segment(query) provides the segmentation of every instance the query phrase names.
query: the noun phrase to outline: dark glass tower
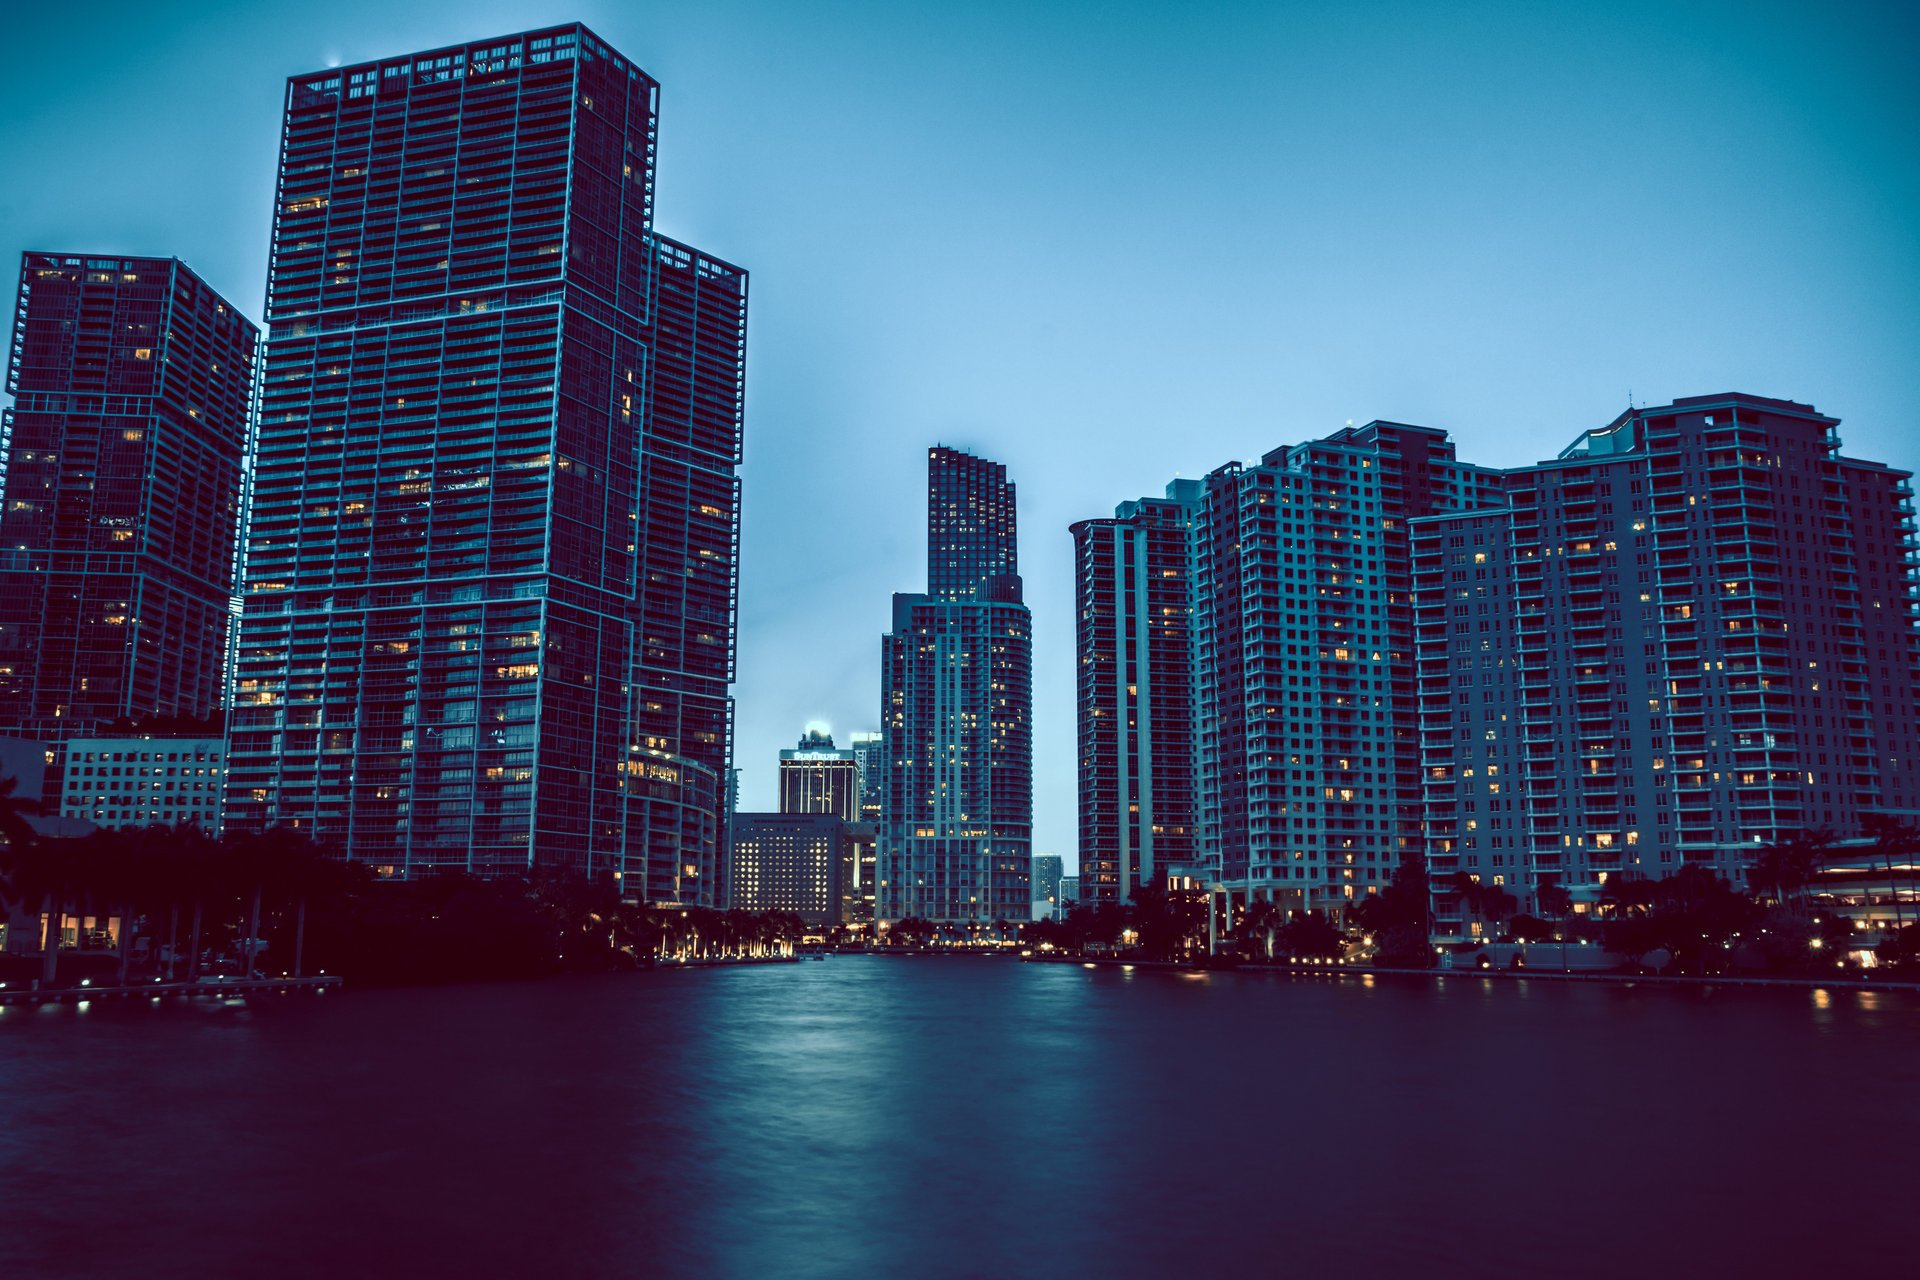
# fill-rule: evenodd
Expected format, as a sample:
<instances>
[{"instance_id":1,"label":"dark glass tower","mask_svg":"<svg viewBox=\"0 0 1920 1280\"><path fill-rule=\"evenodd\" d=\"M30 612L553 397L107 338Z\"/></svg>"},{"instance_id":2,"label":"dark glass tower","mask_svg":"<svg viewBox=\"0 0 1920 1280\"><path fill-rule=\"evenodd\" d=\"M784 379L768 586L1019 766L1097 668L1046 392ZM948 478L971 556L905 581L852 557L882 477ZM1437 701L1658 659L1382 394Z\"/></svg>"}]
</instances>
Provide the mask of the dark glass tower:
<instances>
[{"instance_id":1,"label":"dark glass tower","mask_svg":"<svg viewBox=\"0 0 1920 1280\"><path fill-rule=\"evenodd\" d=\"M959 923L1026 920L1030 914L1032 778L1031 741L1032 660L1030 614L1022 601L1014 534L1014 491L1001 465L940 447L929 453L929 595L895 595L892 631L883 638L882 703L884 782L879 843L879 914L883 920L914 916Z\"/></svg>"},{"instance_id":2,"label":"dark glass tower","mask_svg":"<svg viewBox=\"0 0 1920 1280\"><path fill-rule=\"evenodd\" d=\"M746 274L651 231L659 85L583 28L568 26L295 77L288 84L268 298L269 329L232 734L230 825L293 822L396 874L442 866L495 874L547 867L620 876L628 896L663 902L711 902L730 742Z\"/></svg>"},{"instance_id":3,"label":"dark glass tower","mask_svg":"<svg viewBox=\"0 0 1920 1280\"><path fill-rule=\"evenodd\" d=\"M15 400L0 426L4 491L0 506L0 733L60 742L93 733L121 718L214 715L221 707L256 328L182 264L172 259L86 257L30 252L23 257L7 384Z\"/></svg>"},{"instance_id":4,"label":"dark glass tower","mask_svg":"<svg viewBox=\"0 0 1920 1280\"><path fill-rule=\"evenodd\" d=\"M939 599L987 598L994 591L1013 600L1020 599L1017 581L1010 589L1006 580L1018 575L1015 486L1007 481L1004 465L940 446L929 451L928 512L928 594Z\"/></svg>"},{"instance_id":5,"label":"dark glass tower","mask_svg":"<svg viewBox=\"0 0 1920 1280\"><path fill-rule=\"evenodd\" d=\"M1082 521L1071 526L1076 560L1076 632L1079 774L1078 839L1082 900L1108 904L1128 902L1132 889L1173 871L1200 872L1198 767L1195 746L1196 649L1193 634L1195 526L1202 498L1201 482L1188 480L1170 484L1166 497L1123 503L1114 518Z\"/></svg>"}]
</instances>

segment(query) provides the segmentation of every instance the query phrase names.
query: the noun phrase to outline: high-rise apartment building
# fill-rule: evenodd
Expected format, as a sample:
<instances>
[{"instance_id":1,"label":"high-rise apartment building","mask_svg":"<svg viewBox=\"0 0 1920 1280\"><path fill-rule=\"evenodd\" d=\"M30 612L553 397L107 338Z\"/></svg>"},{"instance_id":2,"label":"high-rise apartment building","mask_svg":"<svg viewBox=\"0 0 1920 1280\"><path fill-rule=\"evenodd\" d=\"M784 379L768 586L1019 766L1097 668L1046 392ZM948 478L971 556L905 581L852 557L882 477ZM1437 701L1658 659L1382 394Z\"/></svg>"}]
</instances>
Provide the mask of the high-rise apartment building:
<instances>
[{"instance_id":1,"label":"high-rise apartment building","mask_svg":"<svg viewBox=\"0 0 1920 1280\"><path fill-rule=\"evenodd\" d=\"M652 231L659 85L583 27L571 25L297 76L288 82L270 269L266 353L230 747L230 827L293 823L394 874L446 866L487 874L553 867L618 877L627 897L668 904L713 902L730 758L746 273Z\"/></svg>"},{"instance_id":2,"label":"high-rise apartment building","mask_svg":"<svg viewBox=\"0 0 1920 1280\"><path fill-rule=\"evenodd\" d=\"M54 743L57 770L60 744L124 720L185 717L208 721L222 708L246 435L257 334L255 327L178 260L24 253L6 387L15 399L0 428L0 733Z\"/></svg>"},{"instance_id":3,"label":"high-rise apartment building","mask_svg":"<svg viewBox=\"0 0 1920 1280\"><path fill-rule=\"evenodd\" d=\"M1495 504L1501 499L1498 473L1458 462L1444 431L1404 424L1377 422L1269 453L1255 466L1230 464L1208 475L1199 523L1195 590L1201 819L1206 854L1230 889L1273 900L1285 910L1334 910L1387 884L1402 858L1420 853L1422 819L1408 521L1417 516Z\"/></svg>"},{"instance_id":4,"label":"high-rise apartment building","mask_svg":"<svg viewBox=\"0 0 1920 1280\"><path fill-rule=\"evenodd\" d=\"M1728 393L1631 410L1548 461L1505 473L1506 507L1414 523L1423 779L1436 937L1470 937L1476 912L1457 887L1460 873L1506 888L1530 910L1547 884L1590 902L1613 876L1664 877L1695 863L1738 882L1757 848L1805 829L1858 836L1866 812L1913 809L1920 800L1920 764L1914 710L1920 699L1913 518L1908 474L1840 456L1835 420L1794 402Z\"/></svg>"},{"instance_id":5,"label":"high-rise apartment building","mask_svg":"<svg viewBox=\"0 0 1920 1280\"><path fill-rule=\"evenodd\" d=\"M835 748L831 734L810 729L800 740L796 748L782 750L779 755L780 810L784 814L829 813L849 822L861 821L858 763L854 751Z\"/></svg>"},{"instance_id":6,"label":"high-rise apartment building","mask_svg":"<svg viewBox=\"0 0 1920 1280\"><path fill-rule=\"evenodd\" d=\"M1201 861L1198 773L1196 745L1195 526L1204 494L1201 481L1183 480L1170 483L1165 499L1145 498L1119 505L1114 518L1081 521L1072 526L1076 571L1079 865L1083 900L1101 904L1125 903L1134 888L1171 872L1195 873Z\"/></svg>"},{"instance_id":7,"label":"high-rise apartment building","mask_svg":"<svg viewBox=\"0 0 1920 1280\"><path fill-rule=\"evenodd\" d=\"M1032 782L1031 733L1031 626L1018 575L1014 516L1015 494L1001 464L937 447L929 452L929 594L894 596L893 626L882 642L883 755L887 763L879 843L879 914L883 920L912 916L955 922L1027 919L1030 909Z\"/></svg>"}]
</instances>

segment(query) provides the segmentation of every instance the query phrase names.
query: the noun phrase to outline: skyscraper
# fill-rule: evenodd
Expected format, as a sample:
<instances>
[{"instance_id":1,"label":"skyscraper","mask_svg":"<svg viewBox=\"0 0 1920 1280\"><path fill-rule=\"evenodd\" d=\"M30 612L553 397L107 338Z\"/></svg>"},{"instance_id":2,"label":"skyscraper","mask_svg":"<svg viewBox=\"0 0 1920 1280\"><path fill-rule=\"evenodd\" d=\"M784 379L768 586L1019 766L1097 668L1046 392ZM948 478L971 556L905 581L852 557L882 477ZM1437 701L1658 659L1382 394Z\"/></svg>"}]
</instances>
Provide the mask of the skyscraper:
<instances>
[{"instance_id":1,"label":"skyscraper","mask_svg":"<svg viewBox=\"0 0 1920 1280\"><path fill-rule=\"evenodd\" d=\"M853 751L835 748L831 734L810 729L800 740L796 748L782 750L779 755L780 812L784 814L827 813L848 822L861 822L858 762Z\"/></svg>"},{"instance_id":2,"label":"skyscraper","mask_svg":"<svg viewBox=\"0 0 1920 1280\"><path fill-rule=\"evenodd\" d=\"M712 902L730 756L746 273L652 232L659 85L581 26L571 25L298 76L288 82L269 281L267 350L231 742L230 827L291 822L396 875L437 866L500 874L539 866L618 876L627 896L657 902Z\"/></svg>"},{"instance_id":3,"label":"skyscraper","mask_svg":"<svg viewBox=\"0 0 1920 1280\"><path fill-rule=\"evenodd\" d=\"M1591 902L1611 876L1663 877L1697 864L1738 883L1757 848L1807 829L1859 836L1865 813L1920 805L1920 759L1913 708L1920 703L1920 634L1915 625L1914 537L1908 474L1839 455L1835 420L1794 402L1728 393L1633 410L1581 437L1554 459L1505 473L1511 507L1414 522L1423 769L1436 936L1469 937L1477 921L1456 880L1462 874L1508 889L1529 910L1548 884Z\"/></svg>"},{"instance_id":4,"label":"skyscraper","mask_svg":"<svg viewBox=\"0 0 1920 1280\"><path fill-rule=\"evenodd\" d=\"M1013 488L1001 465L947 448L929 451L929 595L895 595L892 630L882 641L882 733L887 770L880 831L879 913L882 920L914 916L961 923L1027 919L1030 909L1032 778L1031 741L1031 627L1017 570Z\"/></svg>"},{"instance_id":5,"label":"skyscraper","mask_svg":"<svg viewBox=\"0 0 1920 1280\"><path fill-rule=\"evenodd\" d=\"M1420 426L1375 422L1267 454L1256 467L1230 464L1207 476L1199 525L1196 600L1202 824L1207 851L1227 886L1293 910L1333 911L1386 885L1400 860L1421 852L1421 804L1408 523L1411 517L1498 504L1501 493L1498 473L1458 462L1444 432Z\"/></svg>"},{"instance_id":6,"label":"skyscraper","mask_svg":"<svg viewBox=\"0 0 1920 1280\"><path fill-rule=\"evenodd\" d=\"M1196 657L1194 629L1195 523L1203 496L1200 481L1184 480L1169 485L1166 498L1121 503L1114 518L1082 521L1070 526L1075 546L1080 879L1084 901L1103 904L1125 903L1134 888L1172 870L1194 872L1200 859L1198 774L1195 729Z\"/></svg>"},{"instance_id":7,"label":"skyscraper","mask_svg":"<svg viewBox=\"0 0 1920 1280\"><path fill-rule=\"evenodd\" d=\"M1018 575L1015 487L1007 481L1004 465L944 447L934 447L929 454L928 516L928 594L938 599L972 599L991 589L991 583Z\"/></svg>"},{"instance_id":8,"label":"skyscraper","mask_svg":"<svg viewBox=\"0 0 1920 1280\"><path fill-rule=\"evenodd\" d=\"M246 431L257 329L178 260L24 253L7 385L15 400L0 426L4 463L0 501L0 733L54 742L91 735L120 719L214 716L222 707Z\"/></svg>"}]
</instances>

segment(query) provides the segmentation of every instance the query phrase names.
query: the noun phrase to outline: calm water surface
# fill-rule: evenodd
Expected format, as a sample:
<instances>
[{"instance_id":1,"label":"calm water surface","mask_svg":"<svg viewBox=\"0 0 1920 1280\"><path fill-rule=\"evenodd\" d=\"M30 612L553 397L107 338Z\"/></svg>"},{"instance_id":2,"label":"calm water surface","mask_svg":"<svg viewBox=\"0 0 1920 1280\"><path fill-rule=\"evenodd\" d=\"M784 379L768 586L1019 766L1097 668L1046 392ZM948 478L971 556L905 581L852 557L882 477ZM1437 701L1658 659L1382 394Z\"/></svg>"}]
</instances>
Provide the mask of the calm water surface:
<instances>
[{"instance_id":1,"label":"calm water surface","mask_svg":"<svg viewBox=\"0 0 1920 1280\"><path fill-rule=\"evenodd\" d=\"M1920 997L1420 979L1339 982L1274 975L1178 976L977 959L836 957L819 963L267 1001L243 1008L0 1010L0 1276L1203 1276L1824 1275L1841 1260L1898 1275L1909 1253L1920 1108Z\"/></svg>"}]
</instances>

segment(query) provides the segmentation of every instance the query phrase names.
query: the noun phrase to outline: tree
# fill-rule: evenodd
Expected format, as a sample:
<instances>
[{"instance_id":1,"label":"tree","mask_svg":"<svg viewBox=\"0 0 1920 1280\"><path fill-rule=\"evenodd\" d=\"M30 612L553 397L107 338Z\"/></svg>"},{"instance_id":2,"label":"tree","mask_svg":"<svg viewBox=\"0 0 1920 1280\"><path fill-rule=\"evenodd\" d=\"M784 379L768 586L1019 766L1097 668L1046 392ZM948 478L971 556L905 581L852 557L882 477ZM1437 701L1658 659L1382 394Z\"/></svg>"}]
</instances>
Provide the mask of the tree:
<instances>
[{"instance_id":1,"label":"tree","mask_svg":"<svg viewBox=\"0 0 1920 1280\"><path fill-rule=\"evenodd\" d=\"M1376 963L1385 967L1431 968L1428 878L1423 861L1416 855L1409 855L1395 871L1393 879L1385 889L1355 902L1348 910L1349 924L1373 936L1377 948Z\"/></svg>"},{"instance_id":2,"label":"tree","mask_svg":"<svg viewBox=\"0 0 1920 1280\"><path fill-rule=\"evenodd\" d=\"M1295 912L1285 925L1279 930L1277 940L1290 955L1298 959L1330 960L1337 959L1344 953L1347 941L1343 932L1325 916L1316 912Z\"/></svg>"},{"instance_id":3,"label":"tree","mask_svg":"<svg viewBox=\"0 0 1920 1280\"><path fill-rule=\"evenodd\" d=\"M1824 830L1812 830L1795 833L1764 847L1747 869L1749 887L1756 895L1773 897L1776 904L1799 912L1803 904L1803 890L1812 882L1822 855L1836 842L1832 833Z\"/></svg>"},{"instance_id":4,"label":"tree","mask_svg":"<svg viewBox=\"0 0 1920 1280\"><path fill-rule=\"evenodd\" d=\"M1913 880L1913 861L1915 854L1920 853L1920 825L1882 814L1868 814L1863 821L1863 829L1874 841L1873 851L1875 860L1883 863L1887 870L1890 895L1894 912L1894 934L1899 935L1906 927L1901 880Z\"/></svg>"},{"instance_id":5,"label":"tree","mask_svg":"<svg viewBox=\"0 0 1920 1280\"><path fill-rule=\"evenodd\" d=\"M1276 933L1285 923L1284 913L1271 899L1259 898L1247 906L1241 917L1238 934L1244 954L1256 941L1261 947L1259 958L1270 962L1274 958Z\"/></svg>"}]
</instances>

